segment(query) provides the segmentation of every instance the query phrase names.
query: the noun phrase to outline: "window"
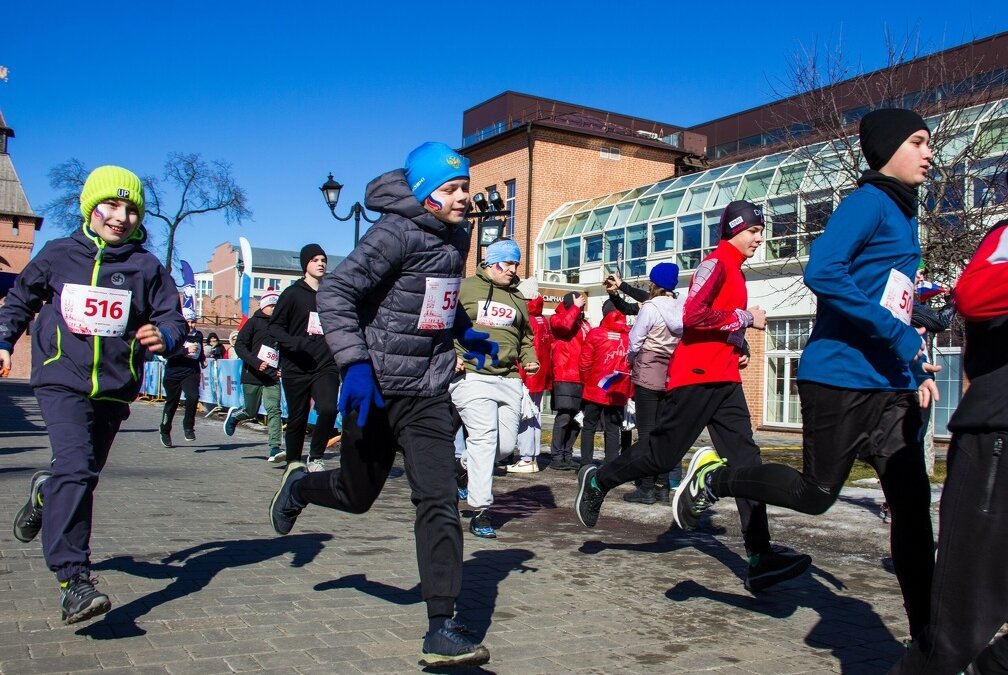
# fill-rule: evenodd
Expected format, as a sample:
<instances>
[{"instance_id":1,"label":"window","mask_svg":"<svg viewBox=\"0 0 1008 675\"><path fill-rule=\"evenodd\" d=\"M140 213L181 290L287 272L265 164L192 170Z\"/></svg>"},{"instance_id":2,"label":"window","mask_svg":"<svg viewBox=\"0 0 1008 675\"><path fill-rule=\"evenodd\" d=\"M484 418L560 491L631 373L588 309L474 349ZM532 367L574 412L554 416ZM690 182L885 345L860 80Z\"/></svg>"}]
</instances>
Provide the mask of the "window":
<instances>
[{"instance_id":1,"label":"window","mask_svg":"<svg viewBox=\"0 0 1008 675\"><path fill-rule=\"evenodd\" d=\"M253 276L252 281L253 289L261 291L261 290L265 290L265 283L266 279L263 277Z\"/></svg>"},{"instance_id":2,"label":"window","mask_svg":"<svg viewBox=\"0 0 1008 675\"><path fill-rule=\"evenodd\" d=\"M505 207L509 214L506 219L505 232L504 236L511 238L514 236L515 218L516 190L516 181L513 179L505 182Z\"/></svg>"},{"instance_id":3,"label":"window","mask_svg":"<svg viewBox=\"0 0 1008 675\"><path fill-rule=\"evenodd\" d=\"M585 249L585 263L600 262L602 258L602 252L603 240L601 234L585 237L584 243Z\"/></svg>"},{"instance_id":4,"label":"window","mask_svg":"<svg viewBox=\"0 0 1008 675\"><path fill-rule=\"evenodd\" d=\"M281 280L278 278L268 278L267 288L270 288L274 290L279 290L280 288Z\"/></svg>"},{"instance_id":5,"label":"window","mask_svg":"<svg viewBox=\"0 0 1008 675\"><path fill-rule=\"evenodd\" d=\"M677 255L677 263L681 270L695 269L699 264L701 258L702 238L702 217L700 213L679 218L679 235L680 249Z\"/></svg>"},{"instance_id":6,"label":"window","mask_svg":"<svg viewBox=\"0 0 1008 675\"><path fill-rule=\"evenodd\" d=\"M200 279L196 281L197 291L197 297L205 295L212 297L213 295L213 284L212 279Z\"/></svg>"},{"instance_id":7,"label":"window","mask_svg":"<svg viewBox=\"0 0 1008 675\"><path fill-rule=\"evenodd\" d=\"M974 165L973 174L973 206L977 208L1008 203L1008 155L998 157L985 160Z\"/></svg>"},{"instance_id":8,"label":"window","mask_svg":"<svg viewBox=\"0 0 1008 675\"><path fill-rule=\"evenodd\" d=\"M937 347L934 351L934 361L943 368L935 375L935 383L939 391L939 399L934 404L933 418L934 424L934 434L940 436L950 436L951 434L947 427L948 422L959 403L962 392L962 358L961 349L956 347Z\"/></svg>"},{"instance_id":9,"label":"window","mask_svg":"<svg viewBox=\"0 0 1008 675\"><path fill-rule=\"evenodd\" d=\"M659 252L673 250L675 243L675 222L672 220L660 223L657 223L652 226L652 252Z\"/></svg>"},{"instance_id":10,"label":"window","mask_svg":"<svg viewBox=\"0 0 1008 675\"><path fill-rule=\"evenodd\" d=\"M647 243L648 224L641 224L627 228L626 247L624 254L626 261L625 276L631 278L646 275L646 267L648 250Z\"/></svg>"},{"instance_id":11,"label":"window","mask_svg":"<svg viewBox=\"0 0 1008 675\"><path fill-rule=\"evenodd\" d=\"M777 319L767 321L766 376L764 418L765 423L793 426L797 426L802 423L796 376L801 353L808 339L813 323L812 317L793 319Z\"/></svg>"},{"instance_id":12,"label":"window","mask_svg":"<svg viewBox=\"0 0 1008 675\"><path fill-rule=\"evenodd\" d=\"M801 240L799 231L795 197L771 200L768 216L767 238L767 259L786 259L807 254L806 250L800 246Z\"/></svg>"},{"instance_id":13,"label":"window","mask_svg":"<svg viewBox=\"0 0 1008 675\"><path fill-rule=\"evenodd\" d=\"M599 152L601 158L604 159L618 161L620 158L620 149L617 147L602 147Z\"/></svg>"}]
</instances>

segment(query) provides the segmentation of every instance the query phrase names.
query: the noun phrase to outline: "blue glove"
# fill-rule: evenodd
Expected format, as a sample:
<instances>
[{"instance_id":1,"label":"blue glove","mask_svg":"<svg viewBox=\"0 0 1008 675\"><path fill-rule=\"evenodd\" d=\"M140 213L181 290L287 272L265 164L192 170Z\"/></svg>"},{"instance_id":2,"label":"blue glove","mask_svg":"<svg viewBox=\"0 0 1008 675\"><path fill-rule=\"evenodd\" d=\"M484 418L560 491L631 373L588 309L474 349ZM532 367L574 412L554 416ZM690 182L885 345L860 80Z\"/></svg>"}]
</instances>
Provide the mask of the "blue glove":
<instances>
[{"instance_id":1,"label":"blue glove","mask_svg":"<svg viewBox=\"0 0 1008 675\"><path fill-rule=\"evenodd\" d=\"M460 345L466 350L463 354L463 358L476 360L478 369L483 369L485 362L485 355L491 356L492 363L495 367L498 363L497 355L499 350L499 343L489 340L489 334L477 331L471 327L467 327L461 337L457 338Z\"/></svg>"},{"instance_id":2,"label":"blue glove","mask_svg":"<svg viewBox=\"0 0 1008 675\"><path fill-rule=\"evenodd\" d=\"M337 406L341 415L346 418L351 411L358 410L357 421L357 427L364 428L371 405L383 410L385 404L378 387L371 364L367 362L359 362L351 365L344 371Z\"/></svg>"}]
</instances>

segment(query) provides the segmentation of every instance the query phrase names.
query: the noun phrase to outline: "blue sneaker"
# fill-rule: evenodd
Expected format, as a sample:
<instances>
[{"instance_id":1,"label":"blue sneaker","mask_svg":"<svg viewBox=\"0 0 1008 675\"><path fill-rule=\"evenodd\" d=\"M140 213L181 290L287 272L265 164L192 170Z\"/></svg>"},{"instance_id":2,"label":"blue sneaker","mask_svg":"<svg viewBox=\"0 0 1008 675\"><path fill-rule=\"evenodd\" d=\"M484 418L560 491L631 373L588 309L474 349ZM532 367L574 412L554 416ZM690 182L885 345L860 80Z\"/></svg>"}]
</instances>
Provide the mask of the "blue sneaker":
<instances>
[{"instance_id":1,"label":"blue sneaker","mask_svg":"<svg viewBox=\"0 0 1008 675\"><path fill-rule=\"evenodd\" d=\"M469 528L471 533L478 537L485 538L496 538L496 533L491 523L487 509L480 510L471 520Z\"/></svg>"},{"instance_id":2,"label":"blue sneaker","mask_svg":"<svg viewBox=\"0 0 1008 675\"><path fill-rule=\"evenodd\" d=\"M278 534L285 535L290 532L298 516L305 506L297 501L292 494L292 489L294 485L308 475L306 465L302 462L290 462L283 475L281 486L273 498L270 508L270 518L272 526Z\"/></svg>"},{"instance_id":3,"label":"blue sneaker","mask_svg":"<svg viewBox=\"0 0 1008 675\"><path fill-rule=\"evenodd\" d=\"M239 414L242 408L236 407L230 407L223 423L223 427L224 433L228 436L233 436L239 421Z\"/></svg>"},{"instance_id":4,"label":"blue sneaker","mask_svg":"<svg viewBox=\"0 0 1008 675\"><path fill-rule=\"evenodd\" d=\"M464 626L450 619L446 619L442 626L436 632L428 632L424 638L419 665L425 667L476 667L487 663L491 659L487 648L473 640Z\"/></svg>"}]
</instances>

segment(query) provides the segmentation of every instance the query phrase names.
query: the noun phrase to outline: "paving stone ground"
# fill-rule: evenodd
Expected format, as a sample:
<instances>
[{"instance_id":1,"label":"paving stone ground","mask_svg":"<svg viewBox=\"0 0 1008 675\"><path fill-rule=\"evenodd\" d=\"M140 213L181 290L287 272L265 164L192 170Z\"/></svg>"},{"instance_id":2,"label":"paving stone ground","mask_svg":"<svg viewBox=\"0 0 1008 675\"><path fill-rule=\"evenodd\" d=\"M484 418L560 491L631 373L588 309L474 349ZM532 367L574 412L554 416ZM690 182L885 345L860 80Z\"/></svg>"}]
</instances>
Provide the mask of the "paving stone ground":
<instances>
[{"instance_id":1,"label":"paving stone ground","mask_svg":"<svg viewBox=\"0 0 1008 675\"><path fill-rule=\"evenodd\" d=\"M137 402L117 440L97 491L92 546L94 570L114 605L111 613L82 625L62 626L55 583L42 558L39 540L24 545L12 536L9 522L26 497L29 477L49 461L48 440L31 389L23 382L0 380L0 515L7 523L0 532L0 673L414 673L427 617L419 595L408 486L399 461L374 509L359 517L309 506L288 537L274 535L266 512L282 471L265 461L265 436L243 425L233 437L224 436L219 419L197 421L197 441L182 441L179 414L174 449L162 448L157 438L159 405ZM899 656L906 627L901 601L887 558L888 526L878 518L879 492L848 489L828 515L814 518L771 508L771 527L777 541L814 555L811 573L755 596L742 588L745 561L734 507L723 500L698 532L686 534L672 527L669 507L624 504L620 489L609 496L596 529L582 529L573 514L574 473L541 472L496 479L494 517L500 538L486 541L466 534L463 591L458 603L459 616L489 647L493 659L480 673L699 673L779 675L803 673L882 673Z\"/></svg>"}]
</instances>

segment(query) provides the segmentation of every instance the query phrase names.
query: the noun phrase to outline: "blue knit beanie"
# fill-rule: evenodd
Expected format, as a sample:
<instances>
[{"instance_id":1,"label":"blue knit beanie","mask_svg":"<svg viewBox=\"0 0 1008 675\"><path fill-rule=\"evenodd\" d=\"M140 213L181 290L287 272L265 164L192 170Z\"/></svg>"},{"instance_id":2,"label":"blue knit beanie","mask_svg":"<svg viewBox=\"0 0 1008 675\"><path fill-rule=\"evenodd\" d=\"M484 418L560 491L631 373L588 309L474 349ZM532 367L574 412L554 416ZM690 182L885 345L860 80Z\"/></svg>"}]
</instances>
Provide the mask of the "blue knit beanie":
<instances>
[{"instance_id":1,"label":"blue knit beanie","mask_svg":"<svg viewBox=\"0 0 1008 675\"><path fill-rule=\"evenodd\" d=\"M503 239L489 245L486 250L485 259L486 265L490 265L503 262L520 262L521 256L519 247L515 241L508 239Z\"/></svg>"},{"instance_id":2,"label":"blue knit beanie","mask_svg":"<svg viewBox=\"0 0 1008 675\"><path fill-rule=\"evenodd\" d=\"M670 262L663 262L656 265L649 273L649 280L657 286L666 290L674 290L678 284L679 270L678 266L674 263Z\"/></svg>"},{"instance_id":3,"label":"blue knit beanie","mask_svg":"<svg viewBox=\"0 0 1008 675\"><path fill-rule=\"evenodd\" d=\"M426 142L409 153L405 165L406 178L410 188L418 201L422 202L439 187L450 180L469 177L469 160L457 153L445 144L437 142Z\"/></svg>"}]
</instances>

